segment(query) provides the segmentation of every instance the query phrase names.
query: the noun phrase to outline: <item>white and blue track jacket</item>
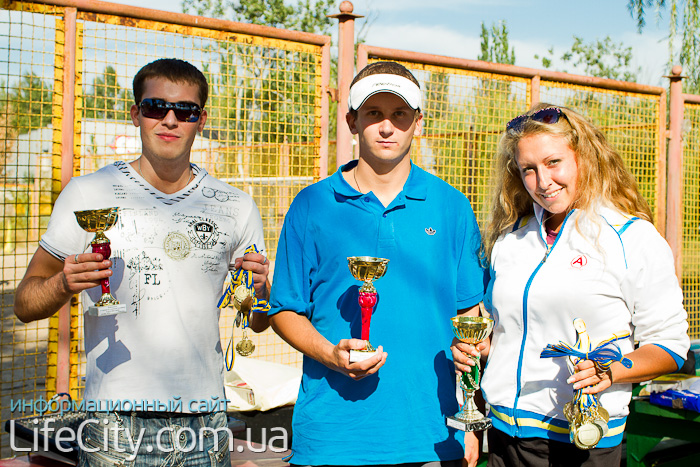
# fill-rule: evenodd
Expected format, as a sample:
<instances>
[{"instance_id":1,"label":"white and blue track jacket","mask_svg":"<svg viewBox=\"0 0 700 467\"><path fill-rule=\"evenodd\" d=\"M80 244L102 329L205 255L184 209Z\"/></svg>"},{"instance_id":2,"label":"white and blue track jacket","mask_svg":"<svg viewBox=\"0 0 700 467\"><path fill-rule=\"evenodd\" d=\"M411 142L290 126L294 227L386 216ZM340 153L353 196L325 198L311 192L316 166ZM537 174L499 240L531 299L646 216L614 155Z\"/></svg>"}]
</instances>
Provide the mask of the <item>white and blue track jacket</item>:
<instances>
[{"instance_id":1,"label":"white and blue track jacket","mask_svg":"<svg viewBox=\"0 0 700 467\"><path fill-rule=\"evenodd\" d=\"M495 320L490 351L481 386L488 404L494 427L511 436L523 438L537 437L569 442L568 423L563 413L563 406L573 398L572 385L565 382L570 375L565 358L540 358L540 353L547 344L563 341L573 345L577 339L572 320L579 317L585 321L592 343L609 337L616 331L628 330L632 337L617 341L623 354L632 352L636 340L640 345L657 344L670 353L681 366L689 347L687 316L682 304L682 293L675 274L672 254L668 245L651 223L602 207L593 216L576 210L569 213L554 244L548 248L545 231L541 223L543 209L535 204L535 215L522 219L496 242L491 255L490 280L484 301ZM609 432L597 447L613 447L621 442L631 395L631 384L615 384L597 396L610 415Z\"/></svg>"}]
</instances>

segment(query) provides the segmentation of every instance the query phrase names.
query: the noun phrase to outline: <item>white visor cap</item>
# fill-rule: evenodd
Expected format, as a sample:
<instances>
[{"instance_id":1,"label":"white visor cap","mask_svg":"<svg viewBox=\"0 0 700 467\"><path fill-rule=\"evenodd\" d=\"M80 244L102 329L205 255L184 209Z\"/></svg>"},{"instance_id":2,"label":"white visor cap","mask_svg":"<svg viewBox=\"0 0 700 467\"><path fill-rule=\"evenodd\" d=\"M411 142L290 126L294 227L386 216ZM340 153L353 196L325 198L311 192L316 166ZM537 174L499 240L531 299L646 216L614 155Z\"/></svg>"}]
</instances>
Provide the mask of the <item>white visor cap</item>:
<instances>
[{"instance_id":1,"label":"white visor cap","mask_svg":"<svg viewBox=\"0 0 700 467\"><path fill-rule=\"evenodd\" d=\"M421 106L421 93L419 87L409 79L395 74L374 74L361 79L351 87L348 100L348 105L350 110L358 110L368 98L375 94L383 92L389 92L397 95L403 99L412 109L419 109Z\"/></svg>"}]
</instances>

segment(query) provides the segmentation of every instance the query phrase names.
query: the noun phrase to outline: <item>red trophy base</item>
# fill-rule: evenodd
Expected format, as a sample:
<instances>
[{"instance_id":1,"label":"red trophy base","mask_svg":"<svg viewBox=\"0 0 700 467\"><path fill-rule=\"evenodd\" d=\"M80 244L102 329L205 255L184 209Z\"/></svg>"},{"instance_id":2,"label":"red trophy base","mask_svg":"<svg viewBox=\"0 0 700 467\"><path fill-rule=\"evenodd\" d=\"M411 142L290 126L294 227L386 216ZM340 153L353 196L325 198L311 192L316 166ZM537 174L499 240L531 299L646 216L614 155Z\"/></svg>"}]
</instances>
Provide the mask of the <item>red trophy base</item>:
<instances>
[{"instance_id":1,"label":"red trophy base","mask_svg":"<svg viewBox=\"0 0 700 467\"><path fill-rule=\"evenodd\" d=\"M108 316L126 312L126 304L121 304L111 295L110 288L109 278L101 279L101 285L102 295L100 300L88 308L88 315L95 316ZM102 242L100 243L92 243L92 252L102 254L104 259L108 259L111 255L110 242Z\"/></svg>"},{"instance_id":2,"label":"red trophy base","mask_svg":"<svg viewBox=\"0 0 700 467\"><path fill-rule=\"evenodd\" d=\"M372 357L378 353L376 349L373 348L369 342L369 330L373 309L377 302L377 292L360 292L359 295L358 302L361 308L361 316L362 324L361 339L365 341L366 345L365 349L359 350L350 350L349 362L353 363L365 360Z\"/></svg>"}]
</instances>

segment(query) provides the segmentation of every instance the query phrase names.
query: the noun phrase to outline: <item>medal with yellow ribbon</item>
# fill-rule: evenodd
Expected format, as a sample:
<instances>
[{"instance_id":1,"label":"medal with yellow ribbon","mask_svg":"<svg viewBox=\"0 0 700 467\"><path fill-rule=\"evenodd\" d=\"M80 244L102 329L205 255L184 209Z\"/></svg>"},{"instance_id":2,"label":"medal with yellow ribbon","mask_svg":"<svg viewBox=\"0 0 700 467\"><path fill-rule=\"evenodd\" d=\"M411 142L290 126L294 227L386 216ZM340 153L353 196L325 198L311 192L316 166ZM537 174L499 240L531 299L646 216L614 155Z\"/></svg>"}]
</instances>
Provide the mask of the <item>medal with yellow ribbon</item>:
<instances>
[{"instance_id":1,"label":"medal with yellow ribbon","mask_svg":"<svg viewBox=\"0 0 700 467\"><path fill-rule=\"evenodd\" d=\"M235 347L236 352L242 356L249 356L254 352L255 346L252 340L248 338L247 333L251 312L267 313L270 307L266 300L257 298L255 292L252 272L240 268L234 271L229 271L229 275L224 292L218 303L218 308L223 309L232 303L237 312L233 327L242 327L242 339ZM234 337L233 332L225 354L225 361L227 370L231 370L235 357L232 348ZM259 253L258 248L253 244L246 249L244 254L253 253Z\"/></svg>"},{"instance_id":2,"label":"medal with yellow ribbon","mask_svg":"<svg viewBox=\"0 0 700 467\"><path fill-rule=\"evenodd\" d=\"M581 318L576 318L573 323L577 334L577 340L573 346L561 341L557 344L549 344L541 353L541 358L558 357L568 357L568 366L570 373L574 374L574 366L584 360L591 360L599 373L607 372L613 362L619 361L627 368L632 368L632 361L623 356L619 348L613 341L629 337L630 333L626 331L616 333L594 346L591 342L587 332L585 323ZM574 391L574 399L564 406L564 414L569 422L570 430L570 441L580 449L588 450L594 448L607 433L608 429L609 413L602 407L595 394L584 394L582 388Z\"/></svg>"}]
</instances>

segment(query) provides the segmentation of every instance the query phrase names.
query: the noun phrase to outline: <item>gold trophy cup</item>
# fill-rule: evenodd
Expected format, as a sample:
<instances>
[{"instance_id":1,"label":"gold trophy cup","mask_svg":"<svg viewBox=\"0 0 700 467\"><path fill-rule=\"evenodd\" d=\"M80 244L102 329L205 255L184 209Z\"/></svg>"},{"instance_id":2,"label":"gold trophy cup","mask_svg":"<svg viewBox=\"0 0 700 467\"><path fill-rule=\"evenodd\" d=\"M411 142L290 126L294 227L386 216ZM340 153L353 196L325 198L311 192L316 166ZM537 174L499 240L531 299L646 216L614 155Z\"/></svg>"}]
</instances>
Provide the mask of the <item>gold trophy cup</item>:
<instances>
[{"instance_id":1,"label":"gold trophy cup","mask_svg":"<svg viewBox=\"0 0 700 467\"><path fill-rule=\"evenodd\" d=\"M366 343L365 349L359 350L350 350L349 362L356 362L364 360L375 355L377 351L371 345L369 341L369 335L370 325L373 309L377 302L377 293L372 281L380 278L385 274L389 260L384 258L380 258L365 256L347 257L349 268L354 278L364 282L360 288L358 302L361 309L361 320L362 324L361 337Z\"/></svg>"},{"instance_id":2,"label":"gold trophy cup","mask_svg":"<svg viewBox=\"0 0 700 467\"><path fill-rule=\"evenodd\" d=\"M467 432L486 430L492 426L491 420L480 413L473 399L474 393L480 386L480 357L469 356L475 363L470 372L463 372L460 381L460 386L463 392L464 402L457 414L447 417L446 422L448 426ZM453 333L460 341L468 344L477 345L489 336L493 328L494 322L491 318L467 316L459 316L451 318Z\"/></svg>"},{"instance_id":3,"label":"gold trophy cup","mask_svg":"<svg viewBox=\"0 0 700 467\"><path fill-rule=\"evenodd\" d=\"M102 254L104 259L108 259L111 255L110 240L105 236L104 232L116 224L118 217L119 208L114 207L110 208L79 211L74 212L78 223L83 230L96 234L91 242L92 252ZM94 305L88 308L88 314L95 316L105 316L125 312L126 308L126 304L121 304L111 295L109 278L101 279L102 296Z\"/></svg>"}]
</instances>

